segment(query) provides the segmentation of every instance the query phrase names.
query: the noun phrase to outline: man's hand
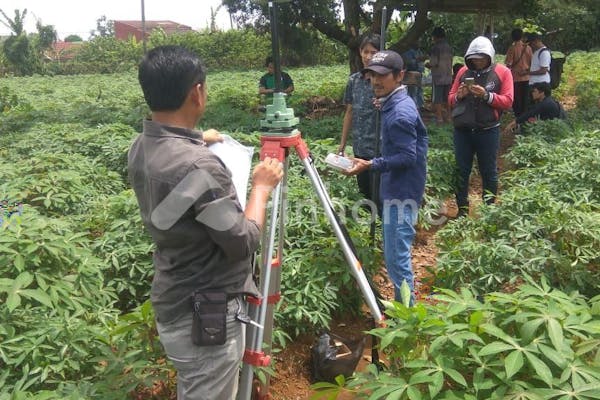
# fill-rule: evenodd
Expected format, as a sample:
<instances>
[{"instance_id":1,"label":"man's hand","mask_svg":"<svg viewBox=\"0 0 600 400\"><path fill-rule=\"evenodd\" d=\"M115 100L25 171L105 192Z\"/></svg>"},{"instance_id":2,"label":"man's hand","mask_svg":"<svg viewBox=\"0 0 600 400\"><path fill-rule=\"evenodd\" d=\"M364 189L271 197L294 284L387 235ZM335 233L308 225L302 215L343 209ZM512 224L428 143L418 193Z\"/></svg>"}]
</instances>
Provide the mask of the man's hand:
<instances>
[{"instance_id":1,"label":"man's hand","mask_svg":"<svg viewBox=\"0 0 600 400\"><path fill-rule=\"evenodd\" d=\"M283 163L274 158L266 157L263 161L257 164L253 171L252 181L253 183L253 187L266 191L270 193L275 186L279 183L283 176Z\"/></svg>"},{"instance_id":2,"label":"man's hand","mask_svg":"<svg viewBox=\"0 0 600 400\"><path fill-rule=\"evenodd\" d=\"M266 210L269 196L274 187L279 183L283 176L283 163L276 159L266 157L263 161L256 165L253 171L252 178L252 187L249 199L245 211L245 216L249 219L255 221L261 230L265 221Z\"/></svg>"},{"instance_id":3,"label":"man's hand","mask_svg":"<svg viewBox=\"0 0 600 400\"><path fill-rule=\"evenodd\" d=\"M360 173L364 171L369 169L371 167L372 161L370 160L366 160L358 158L351 158L354 163L352 167L350 169L346 170L341 170L342 174L350 176L359 174Z\"/></svg>"},{"instance_id":4,"label":"man's hand","mask_svg":"<svg viewBox=\"0 0 600 400\"><path fill-rule=\"evenodd\" d=\"M457 100L460 100L467 96L470 92L468 86L463 82L462 84L461 82L457 90L456 96Z\"/></svg>"},{"instance_id":5,"label":"man's hand","mask_svg":"<svg viewBox=\"0 0 600 400\"><path fill-rule=\"evenodd\" d=\"M382 104L379 98L373 98L372 101L372 103L375 109L377 110L381 110L382 106Z\"/></svg>"},{"instance_id":6,"label":"man's hand","mask_svg":"<svg viewBox=\"0 0 600 400\"><path fill-rule=\"evenodd\" d=\"M208 145L223 141L223 138L219 131L218 131L214 129L210 129L203 131L203 138L204 142Z\"/></svg>"},{"instance_id":7,"label":"man's hand","mask_svg":"<svg viewBox=\"0 0 600 400\"><path fill-rule=\"evenodd\" d=\"M473 94L474 97L483 99L487 92L487 90L482 86L473 84L469 89L470 93Z\"/></svg>"},{"instance_id":8,"label":"man's hand","mask_svg":"<svg viewBox=\"0 0 600 400\"><path fill-rule=\"evenodd\" d=\"M504 132L507 133L514 133L517 127L517 123L516 120L513 120L507 125Z\"/></svg>"}]
</instances>

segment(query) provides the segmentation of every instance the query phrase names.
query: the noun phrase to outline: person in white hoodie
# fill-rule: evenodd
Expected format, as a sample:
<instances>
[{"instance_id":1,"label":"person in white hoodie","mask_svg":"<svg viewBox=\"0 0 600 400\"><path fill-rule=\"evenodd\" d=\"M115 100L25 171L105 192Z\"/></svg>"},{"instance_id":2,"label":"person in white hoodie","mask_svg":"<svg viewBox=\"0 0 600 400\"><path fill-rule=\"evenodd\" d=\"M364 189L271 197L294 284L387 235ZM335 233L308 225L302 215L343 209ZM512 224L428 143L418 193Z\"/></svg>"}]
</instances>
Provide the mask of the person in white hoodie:
<instances>
[{"instance_id":1,"label":"person in white hoodie","mask_svg":"<svg viewBox=\"0 0 600 400\"><path fill-rule=\"evenodd\" d=\"M483 191L482 196L488 204L493 203L497 194L498 178L496 159L499 147L500 129L500 119L502 112L511 108L514 94L512 73L505 65L494 63L495 51L493 45L487 37L479 36L470 43L465 55L465 64L458 72L449 93L448 101L452 108L454 131L455 158L459 171L459 183L456 196L459 217L468 213L469 206L468 197L468 188L474 155L477 156L478 166L482 179Z\"/></svg>"}]
</instances>

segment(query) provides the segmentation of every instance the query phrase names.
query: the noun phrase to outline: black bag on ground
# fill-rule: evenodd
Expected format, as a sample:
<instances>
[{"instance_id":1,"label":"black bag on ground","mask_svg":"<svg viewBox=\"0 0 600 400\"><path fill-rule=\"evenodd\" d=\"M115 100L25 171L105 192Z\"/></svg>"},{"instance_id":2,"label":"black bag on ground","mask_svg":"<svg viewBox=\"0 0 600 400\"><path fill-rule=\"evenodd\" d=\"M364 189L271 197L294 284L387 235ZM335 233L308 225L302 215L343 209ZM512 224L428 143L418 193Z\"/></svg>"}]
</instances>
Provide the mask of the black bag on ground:
<instances>
[{"instance_id":1,"label":"black bag on ground","mask_svg":"<svg viewBox=\"0 0 600 400\"><path fill-rule=\"evenodd\" d=\"M364 337L354 340L349 340L331 333L323 333L319 337L311 349L311 356L312 376L313 382L335 382L335 377L339 375L350 377L353 373L362 355L364 349L366 338Z\"/></svg>"}]
</instances>

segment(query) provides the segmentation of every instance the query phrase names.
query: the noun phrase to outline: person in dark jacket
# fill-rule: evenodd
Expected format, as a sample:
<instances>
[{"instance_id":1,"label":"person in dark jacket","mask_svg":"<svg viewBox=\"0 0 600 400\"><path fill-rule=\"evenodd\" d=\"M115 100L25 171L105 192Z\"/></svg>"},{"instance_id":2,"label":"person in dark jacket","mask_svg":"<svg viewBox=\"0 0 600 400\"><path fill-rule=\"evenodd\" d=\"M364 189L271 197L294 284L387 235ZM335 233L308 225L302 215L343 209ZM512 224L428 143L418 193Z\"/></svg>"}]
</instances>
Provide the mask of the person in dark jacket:
<instances>
[{"instance_id":1,"label":"person in dark jacket","mask_svg":"<svg viewBox=\"0 0 600 400\"><path fill-rule=\"evenodd\" d=\"M482 180L484 200L489 204L494 203L498 185L497 158L500 134L500 117L503 111L512 107L514 89L511 71L505 66L494 62L495 51L490 39L481 35L471 42L465 54L465 65L458 71L447 99L451 105L454 128L455 159L459 170L459 184L456 196L459 216L467 214L469 209L468 194L469 181L474 157L476 155Z\"/></svg>"},{"instance_id":2,"label":"person in dark jacket","mask_svg":"<svg viewBox=\"0 0 600 400\"><path fill-rule=\"evenodd\" d=\"M394 285L396 300L401 301L400 287L404 281L414 293L414 276L411 263L411 248L415 233L415 225L419 208L423 198L425 188L428 141L427 131L414 102L408 95L406 88L402 83L404 73L402 57L397 53L389 50L379 52L374 55L363 72L370 80L378 103L381 105L381 136L382 142L381 155L369 160L355 158L353 167L346 174L355 175L369 169L380 172L380 196L383 206L382 218L383 226L384 254L387 271ZM410 297L414 302L414 294Z\"/></svg>"},{"instance_id":3,"label":"person in dark jacket","mask_svg":"<svg viewBox=\"0 0 600 400\"><path fill-rule=\"evenodd\" d=\"M531 85L531 96L535 103L534 105L514 120L509 123L506 128L509 131L515 131L518 126L527 122L534 122L537 120L542 120L555 119L559 118L564 119L565 115L564 110L560 104L551 96L551 87L549 83L545 82L538 82Z\"/></svg>"},{"instance_id":4,"label":"person in dark jacket","mask_svg":"<svg viewBox=\"0 0 600 400\"><path fill-rule=\"evenodd\" d=\"M252 279L251 257L259 246L265 211L271 190L277 185L283 175L281 162L267 157L256 166L252 175L252 187L245 211L241 208L229 171L220 159L207 148L207 143L218 141L220 136L215 130L199 131L195 127L204 112L207 100L206 71L198 56L179 46L159 46L149 51L143 58L138 70L138 78L146 101L152 113L151 120L144 120L143 131L135 140L128 153L128 176L138 201L143 222L155 245L153 263L155 272L151 290L151 300L156 316L156 325L161 343L177 371L177 400L194 400L203 398L236 399L239 367L245 347L244 327L237 318L244 307L243 293L259 294ZM221 302L211 307L212 316L199 313L201 308L192 303L192 296L219 298ZM195 329L197 320L204 317L208 319L208 328Z\"/></svg>"}]
</instances>

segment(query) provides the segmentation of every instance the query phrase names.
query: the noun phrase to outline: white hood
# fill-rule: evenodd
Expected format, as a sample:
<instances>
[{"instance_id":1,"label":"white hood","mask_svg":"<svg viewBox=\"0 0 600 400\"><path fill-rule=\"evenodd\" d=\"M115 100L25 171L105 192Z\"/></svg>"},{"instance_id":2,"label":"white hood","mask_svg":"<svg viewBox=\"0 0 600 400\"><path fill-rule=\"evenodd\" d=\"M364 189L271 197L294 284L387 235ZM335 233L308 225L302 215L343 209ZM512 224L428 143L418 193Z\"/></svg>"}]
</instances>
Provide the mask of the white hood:
<instances>
[{"instance_id":1,"label":"white hood","mask_svg":"<svg viewBox=\"0 0 600 400\"><path fill-rule=\"evenodd\" d=\"M465 63L471 70L473 67L467 59L468 56L474 54L484 54L490 57L490 63L494 63L495 51L492 43L487 37L483 36L479 36L474 39L470 44L465 54Z\"/></svg>"}]
</instances>

